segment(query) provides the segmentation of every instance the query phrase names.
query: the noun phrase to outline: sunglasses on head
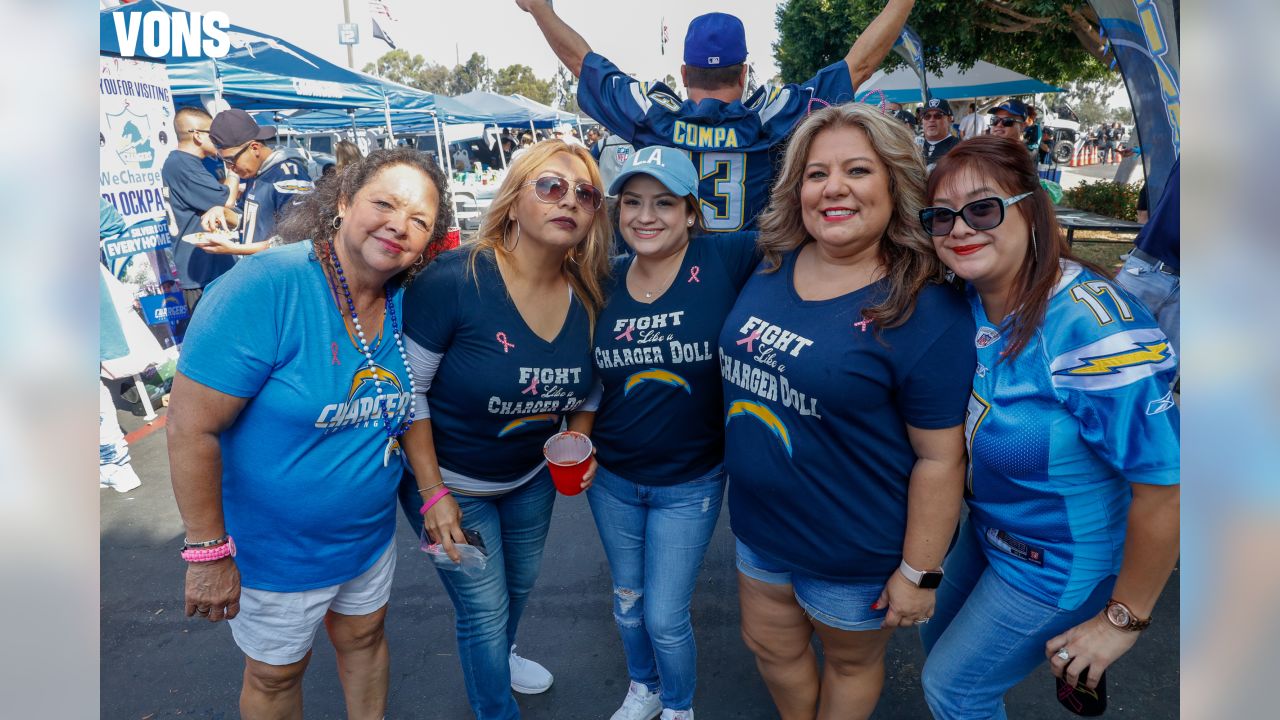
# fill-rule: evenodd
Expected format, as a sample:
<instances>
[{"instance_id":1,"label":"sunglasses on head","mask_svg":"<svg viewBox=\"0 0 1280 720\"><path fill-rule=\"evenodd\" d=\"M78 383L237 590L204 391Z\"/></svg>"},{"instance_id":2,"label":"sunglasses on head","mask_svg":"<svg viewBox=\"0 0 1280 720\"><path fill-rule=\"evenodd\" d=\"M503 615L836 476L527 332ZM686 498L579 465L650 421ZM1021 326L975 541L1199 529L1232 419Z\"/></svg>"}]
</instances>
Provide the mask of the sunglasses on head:
<instances>
[{"instance_id":1,"label":"sunglasses on head","mask_svg":"<svg viewBox=\"0 0 1280 720\"><path fill-rule=\"evenodd\" d=\"M535 180L527 181L524 185L533 185L535 195L538 200L547 203L557 203L565 196L571 185L570 181L554 175L547 175ZM592 212L598 210L603 202L603 195L596 187L588 183L572 184L577 202Z\"/></svg>"},{"instance_id":2,"label":"sunglasses on head","mask_svg":"<svg viewBox=\"0 0 1280 720\"><path fill-rule=\"evenodd\" d=\"M1010 127L1023 121L1019 118L1009 117L1002 118L993 116L990 121L990 125L993 127L997 126Z\"/></svg>"},{"instance_id":3,"label":"sunglasses on head","mask_svg":"<svg viewBox=\"0 0 1280 720\"><path fill-rule=\"evenodd\" d=\"M983 231L992 229L1000 225L1005 218L1005 209L1033 194L1028 192L1005 199L997 197L985 198L973 201L965 205L958 211L943 207L928 207L921 210L919 216L921 224L926 232L932 236L946 236L952 231L956 216L960 216L971 230Z\"/></svg>"}]
</instances>

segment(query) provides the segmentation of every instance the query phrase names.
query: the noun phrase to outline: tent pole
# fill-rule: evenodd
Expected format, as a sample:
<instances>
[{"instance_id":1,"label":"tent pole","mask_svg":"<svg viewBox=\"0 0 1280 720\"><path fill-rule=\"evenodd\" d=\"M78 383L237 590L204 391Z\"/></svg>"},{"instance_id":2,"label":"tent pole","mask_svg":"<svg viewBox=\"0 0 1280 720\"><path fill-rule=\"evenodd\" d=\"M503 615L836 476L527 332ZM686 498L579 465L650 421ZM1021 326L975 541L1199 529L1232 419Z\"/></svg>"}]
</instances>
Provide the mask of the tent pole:
<instances>
[{"instance_id":1,"label":"tent pole","mask_svg":"<svg viewBox=\"0 0 1280 720\"><path fill-rule=\"evenodd\" d=\"M388 138L388 147L394 147L395 139L392 126L388 99L384 96L384 103L383 107L384 113L384 118L386 126Z\"/></svg>"},{"instance_id":2,"label":"tent pole","mask_svg":"<svg viewBox=\"0 0 1280 720\"><path fill-rule=\"evenodd\" d=\"M508 167L505 153L502 147L502 141L503 137L501 127L495 123L495 127L498 131L497 142L498 149L504 171Z\"/></svg>"}]
</instances>

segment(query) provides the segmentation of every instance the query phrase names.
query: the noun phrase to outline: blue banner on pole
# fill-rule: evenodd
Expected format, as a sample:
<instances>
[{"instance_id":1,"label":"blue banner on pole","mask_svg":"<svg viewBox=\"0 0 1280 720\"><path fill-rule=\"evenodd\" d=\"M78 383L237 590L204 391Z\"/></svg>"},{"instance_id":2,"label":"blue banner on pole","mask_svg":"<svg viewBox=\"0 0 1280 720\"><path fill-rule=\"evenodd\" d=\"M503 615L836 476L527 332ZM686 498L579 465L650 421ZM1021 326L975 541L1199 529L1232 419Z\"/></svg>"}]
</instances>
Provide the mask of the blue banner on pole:
<instances>
[{"instance_id":1,"label":"blue banner on pole","mask_svg":"<svg viewBox=\"0 0 1280 720\"><path fill-rule=\"evenodd\" d=\"M110 264L118 259L145 252L170 247L171 241L166 221L150 219L138 222L125 229L120 235L103 241L103 255Z\"/></svg>"},{"instance_id":2,"label":"blue banner on pole","mask_svg":"<svg viewBox=\"0 0 1280 720\"><path fill-rule=\"evenodd\" d=\"M929 102L929 93L925 65L923 45L919 36L910 26L904 25L903 30L893 45L893 52L903 58L919 77L921 86L922 102Z\"/></svg>"}]
</instances>

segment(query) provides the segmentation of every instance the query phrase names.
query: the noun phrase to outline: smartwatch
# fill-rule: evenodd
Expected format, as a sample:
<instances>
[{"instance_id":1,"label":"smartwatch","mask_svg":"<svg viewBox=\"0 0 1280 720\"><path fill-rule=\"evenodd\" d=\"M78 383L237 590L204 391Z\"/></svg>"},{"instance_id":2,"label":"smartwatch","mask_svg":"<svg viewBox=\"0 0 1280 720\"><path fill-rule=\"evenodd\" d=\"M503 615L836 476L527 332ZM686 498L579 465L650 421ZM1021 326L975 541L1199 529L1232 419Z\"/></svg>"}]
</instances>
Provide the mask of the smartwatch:
<instances>
[{"instance_id":1,"label":"smartwatch","mask_svg":"<svg viewBox=\"0 0 1280 720\"><path fill-rule=\"evenodd\" d=\"M922 589L936 589L941 583L943 576L943 572L941 569L926 571L917 570L912 567L903 559L900 565L899 570L904 577L913 584Z\"/></svg>"}]
</instances>

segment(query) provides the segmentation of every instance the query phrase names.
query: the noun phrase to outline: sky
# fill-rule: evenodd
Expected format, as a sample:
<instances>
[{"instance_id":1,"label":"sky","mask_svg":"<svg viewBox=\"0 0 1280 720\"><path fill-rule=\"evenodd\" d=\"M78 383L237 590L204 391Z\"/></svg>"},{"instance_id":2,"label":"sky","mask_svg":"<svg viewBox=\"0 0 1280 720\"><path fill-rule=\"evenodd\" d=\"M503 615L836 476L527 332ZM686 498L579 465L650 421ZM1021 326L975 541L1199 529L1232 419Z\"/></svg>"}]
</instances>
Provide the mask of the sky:
<instances>
[{"instance_id":1,"label":"sky","mask_svg":"<svg viewBox=\"0 0 1280 720\"><path fill-rule=\"evenodd\" d=\"M763 82L777 74L771 46L777 39L774 17L777 2L715 0L641 0L637 2L615 2L611 0L558 0L555 4L558 15L583 36L593 49L642 80L660 79L669 73L678 79L685 31L691 18L712 11L732 12L743 20L748 40L748 61L754 64L757 77ZM388 0L394 22L388 26L379 21L400 48L450 68L477 51L486 57L492 70L518 63L530 66L539 78L551 79L559 64L530 15L519 9L513 0ZM347 66L346 48L338 44L338 24L343 21L343 0L165 0L167 4L191 11L226 11L232 23L281 37L339 65ZM349 0L351 22L360 24L360 43L354 47L355 69L359 70L391 49L385 42L372 36L368 0ZM665 56L660 51L660 29L664 18L669 30Z\"/></svg>"}]
</instances>

